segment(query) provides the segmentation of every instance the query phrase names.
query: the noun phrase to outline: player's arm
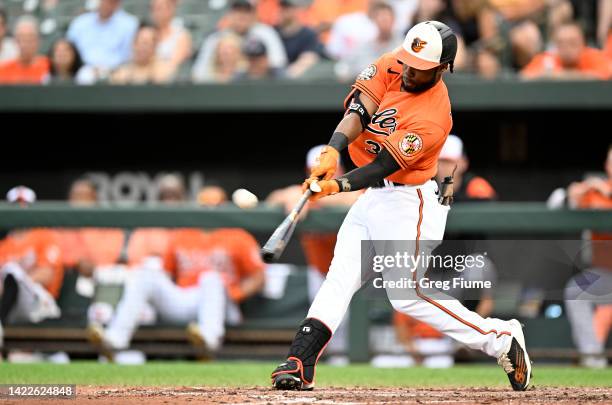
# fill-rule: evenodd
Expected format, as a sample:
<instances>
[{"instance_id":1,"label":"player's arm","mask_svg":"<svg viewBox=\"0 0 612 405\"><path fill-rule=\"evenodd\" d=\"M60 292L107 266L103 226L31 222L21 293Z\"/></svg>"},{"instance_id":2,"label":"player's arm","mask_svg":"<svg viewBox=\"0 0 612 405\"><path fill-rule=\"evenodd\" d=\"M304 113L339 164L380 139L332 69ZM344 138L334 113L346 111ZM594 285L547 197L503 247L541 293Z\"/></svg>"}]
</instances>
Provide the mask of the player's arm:
<instances>
[{"instance_id":1,"label":"player's arm","mask_svg":"<svg viewBox=\"0 0 612 405\"><path fill-rule=\"evenodd\" d=\"M265 277L263 271L257 271L247 276L240 281L236 289L230 288L229 294L233 298L235 302L240 302L249 297L259 292L263 289L265 282Z\"/></svg>"},{"instance_id":2,"label":"player's arm","mask_svg":"<svg viewBox=\"0 0 612 405\"><path fill-rule=\"evenodd\" d=\"M311 170L310 178L317 179L330 180L334 175L337 168L339 153L344 149L358 137L369 123L371 115L376 112L378 105L368 96L357 90L353 93L352 98L347 107L347 112L336 128L328 144L321 153L319 159L319 164Z\"/></svg>"}]
</instances>

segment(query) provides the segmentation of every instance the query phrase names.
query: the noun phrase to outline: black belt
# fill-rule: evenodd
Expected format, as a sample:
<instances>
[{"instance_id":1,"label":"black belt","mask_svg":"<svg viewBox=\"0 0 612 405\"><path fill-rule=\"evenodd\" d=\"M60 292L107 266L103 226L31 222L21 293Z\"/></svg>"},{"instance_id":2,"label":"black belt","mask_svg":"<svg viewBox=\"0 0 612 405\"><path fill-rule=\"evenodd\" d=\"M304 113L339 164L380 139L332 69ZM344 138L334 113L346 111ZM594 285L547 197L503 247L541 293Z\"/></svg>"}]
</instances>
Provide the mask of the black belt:
<instances>
[{"instance_id":1,"label":"black belt","mask_svg":"<svg viewBox=\"0 0 612 405\"><path fill-rule=\"evenodd\" d=\"M391 187L406 186L406 184L398 183L399 182L386 181L386 183L384 179L382 179L372 185L370 186L373 188L383 188L391 186Z\"/></svg>"},{"instance_id":2,"label":"black belt","mask_svg":"<svg viewBox=\"0 0 612 405\"><path fill-rule=\"evenodd\" d=\"M373 188L383 188L391 186L391 187L410 186L415 186L413 185L409 185L396 182L394 182L387 180L385 183L385 179L382 179L370 186ZM431 180L435 180L435 178L431 178Z\"/></svg>"}]
</instances>

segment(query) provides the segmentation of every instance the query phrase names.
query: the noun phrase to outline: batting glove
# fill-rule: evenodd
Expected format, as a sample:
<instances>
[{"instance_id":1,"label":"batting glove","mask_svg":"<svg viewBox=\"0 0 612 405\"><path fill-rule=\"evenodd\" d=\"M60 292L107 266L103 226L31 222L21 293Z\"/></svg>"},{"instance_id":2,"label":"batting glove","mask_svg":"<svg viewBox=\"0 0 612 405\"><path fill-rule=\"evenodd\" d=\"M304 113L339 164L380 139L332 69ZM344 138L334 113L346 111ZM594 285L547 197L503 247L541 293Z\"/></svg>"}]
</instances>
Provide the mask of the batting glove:
<instances>
[{"instance_id":1,"label":"batting glove","mask_svg":"<svg viewBox=\"0 0 612 405\"><path fill-rule=\"evenodd\" d=\"M318 165L311 169L310 178L319 178L325 180L330 180L334 175L337 169L339 158L339 152L334 148L328 145L323 149L318 158Z\"/></svg>"},{"instance_id":2,"label":"batting glove","mask_svg":"<svg viewBox=\"0 0 612 405\"><path fill-rule=\"evenodd\" d=\"M306 179L302 186L304 191L309 188L314 191L311 197L310 196L309 201L313 202L317 200L326 196L335 194L339 192L339 187L338 183L334 180L319 180L313 177ZM317 183L311 189L311 184L315 182ZM312 189L314 188L318 190L320 188L321 191L315 191Z\"/></svg>"}]
</instances>

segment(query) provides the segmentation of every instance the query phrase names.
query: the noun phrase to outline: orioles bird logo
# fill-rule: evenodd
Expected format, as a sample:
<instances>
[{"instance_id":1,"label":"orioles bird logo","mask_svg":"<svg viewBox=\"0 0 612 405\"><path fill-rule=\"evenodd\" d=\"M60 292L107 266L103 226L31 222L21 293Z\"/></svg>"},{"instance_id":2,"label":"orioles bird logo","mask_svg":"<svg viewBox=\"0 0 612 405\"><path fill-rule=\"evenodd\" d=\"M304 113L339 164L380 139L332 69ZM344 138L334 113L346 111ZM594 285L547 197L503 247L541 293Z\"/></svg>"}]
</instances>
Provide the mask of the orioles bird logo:
<instances>
[{"instance_id":1,"label":"orioles bird logo","mask_svg":"<svg viewBox=\"0 0 612 405\"><path fill-rule=\"evenodd\" d=\"M417 53L421 51L427 43L428 42L424 41L417 37L413 41L411 47L414 52Z\"/></svg>"}]
</instances>

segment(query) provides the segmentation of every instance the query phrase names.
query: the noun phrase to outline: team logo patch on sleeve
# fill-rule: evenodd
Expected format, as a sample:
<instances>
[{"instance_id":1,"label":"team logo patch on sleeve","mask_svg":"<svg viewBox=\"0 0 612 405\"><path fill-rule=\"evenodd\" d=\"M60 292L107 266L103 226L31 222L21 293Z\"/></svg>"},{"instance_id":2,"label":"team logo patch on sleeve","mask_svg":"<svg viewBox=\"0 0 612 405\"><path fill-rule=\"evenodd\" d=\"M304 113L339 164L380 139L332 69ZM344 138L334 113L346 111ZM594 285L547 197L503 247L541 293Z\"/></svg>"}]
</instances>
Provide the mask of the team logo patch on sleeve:
<instances>
[{"instance_id":1,"label":"team logo patch on sleeve","mask_svg":"<svg viewBox=\"0 0 612 405\"><path fill-rule=\"evenodd\" d=\"M404 155L408 157L414 156L416 154L422 149L423 145L422 139L418 134L414 133L408 133L400 140L399 145L400 152Z\"/></svg>"},{"instance_id":2,"label":"team logo patch on sleeve","mask_svg":"<svg viewBox=\"0 0 612 405\"><path fill-rule=\"evenodd\" d=\"M357 76L357 80L370 80L376 75L377 71L376 65L372 64L367 67Z\"/></svg>"}]
</instances>

